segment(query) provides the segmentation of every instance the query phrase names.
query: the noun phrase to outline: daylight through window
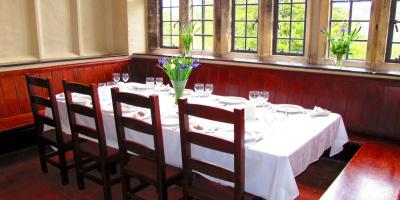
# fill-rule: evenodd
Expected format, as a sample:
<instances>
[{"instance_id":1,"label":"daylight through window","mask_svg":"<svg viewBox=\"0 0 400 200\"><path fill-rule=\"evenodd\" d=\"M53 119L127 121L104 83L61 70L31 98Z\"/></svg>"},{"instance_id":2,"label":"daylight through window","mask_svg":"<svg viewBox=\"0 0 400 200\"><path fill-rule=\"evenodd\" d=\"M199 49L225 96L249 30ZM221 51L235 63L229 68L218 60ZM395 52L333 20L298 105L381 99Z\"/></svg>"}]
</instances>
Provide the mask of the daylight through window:
<instances>
[{"instance_id":1,"label":"daylight through window","mask_svg":"<svg viewBox=\"0 0 400 200\"><path fill-rule=\"evenodd\" d=\"M179 0L162 0L160 1L161 5L161 16L160 14L161 20L160 26L161 38L161 47L168 48L178 48L179 44Z\"/></svg>"},{"instance_id":2,"label":"daylight through window","mask_svg":"<svg viewBox=\"0 0 400 200\"><path fill-rule=\"evenodd\" d=\"M242 52L257 52L258 36L258 15L259 17L258 8L258 0L234 0L233 3L232 28L233 26L232 35L232 50Z\"/></svg>"},{"instance_id":3,"label":"daylight through window","mask_svg":"<svg viewBox=\"0 0 400 200\"><path fill-rule=\"evenodd\" d=\"M393 0L392 2L390 18L389 29L388 42L386 54L386 61L389 62L400 62L400 34L399 29L400 15L399 11L400 11L399 5L400 0Z\"/></svg>"},{"instance_id":4,"label":"daylight through window","mask_svg":"<svg viewBox=\"0 0 400 200\"><path fill-rule=\"evenodd\" d=\"M350 54L346 55L346 59L361 60L366 60L367 45L368 41L369 26L371 10L371 0L331 0L330 25L330 31L334 37L340 36L342 30L348 33L357 28L361 26L361 31L352 43L350 49L351 49ZM332 54L328 56L333 57Z\"/></svg>"},{"instance_id":5,"label":"daylight through window","mask_svg":"<svg viewBox=\"0 0 400 200\"><path fill-rule=\"evenodd\" d=\"M214 27L213 23L214 15L213 17L214 11L213 0L192 0L192 22L194 25L194 27L193 50L213 50L213 37Z\"/></svg>"},{"instance_id":6,"label":"daylight through window","mask_svg":"<svg viewBox=\"0 0 400 200\"><path fill-rule=\"evenodd\" d=\"M306 18L306 0L275 0L274 32L273 49L274 54L285 55L295 55L300 56L304 55Z\"/></svg>"}]
</instances>

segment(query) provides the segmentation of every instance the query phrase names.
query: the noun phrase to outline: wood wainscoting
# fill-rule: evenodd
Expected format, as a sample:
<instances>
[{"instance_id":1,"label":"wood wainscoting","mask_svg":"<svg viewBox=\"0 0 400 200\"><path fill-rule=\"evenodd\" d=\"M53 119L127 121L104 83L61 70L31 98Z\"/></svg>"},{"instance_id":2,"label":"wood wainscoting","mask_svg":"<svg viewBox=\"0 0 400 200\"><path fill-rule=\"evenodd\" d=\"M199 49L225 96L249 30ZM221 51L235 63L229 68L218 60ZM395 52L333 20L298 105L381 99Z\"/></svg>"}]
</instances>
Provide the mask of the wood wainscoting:
<instances>
[{"instance_id":1,"label":"wood wainscoting","mask_svg":"<svg viewBox=\"0 0 400 200\"><path fill-rule=\"evenodd\" d=\"M397 142L400 141L400 81L380 78L361 77L336 74L326 74L311 72L303 72L261 68L236 66L204 63L201 67L195 70L192 74L188 82L187 88L193 88L194 83L198 82L205 83L214 83L214 94L223 95L233 95L247 98L249 90L266 90L270 91L270 96L269 101L278 104L297 104L311 109L316 105L340 114L343 116L347 130L351 132L393 140ZM165 80L168 80L160 68L156 67L157 60L148 58L133 58L130 62L130 73L134 75L134 81L145 82L145 76L163 76Z\"/></svg>"},{"instance_id":2,"label":"wood wainscoting","mask_svg":"<svg viewBox=\"0 0 400 200\"><path fill-rule=\"evenodd\" d=\"M34 76L51 78L56 92L62 92L62 79L85 83L94 83L110 81L112 80L112 72L118 72L127 71L129 61L127 57L121 59L113 59L113 60L89 62L76 64L61 65L48 67L29 69L16 70L14 71L0 72L0 133L7 130L26 125L33 124L33 117L32 117L30 105L25 78L25 74L29 73Z\"/></svg>"}]
</instances>

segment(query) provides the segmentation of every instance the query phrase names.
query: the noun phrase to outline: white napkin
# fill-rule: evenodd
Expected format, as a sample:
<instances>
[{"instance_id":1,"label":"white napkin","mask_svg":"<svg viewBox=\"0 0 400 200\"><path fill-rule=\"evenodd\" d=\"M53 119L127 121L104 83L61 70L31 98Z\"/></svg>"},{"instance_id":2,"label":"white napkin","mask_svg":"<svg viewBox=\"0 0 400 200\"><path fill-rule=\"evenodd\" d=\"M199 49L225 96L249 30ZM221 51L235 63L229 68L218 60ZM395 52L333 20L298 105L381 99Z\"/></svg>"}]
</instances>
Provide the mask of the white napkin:
<instances>
[{"instance_id":1,"label":"white napkin","mask_svg":"<svg viewBox=\"0 0 400 200\"><path fill-rule=\"evenodd\" d=\"M310 116L312 117L327 116L331 113L331 112L327 110L317 106L315 106L313 110L310 112Z\"/></svg>"}]
</instances>

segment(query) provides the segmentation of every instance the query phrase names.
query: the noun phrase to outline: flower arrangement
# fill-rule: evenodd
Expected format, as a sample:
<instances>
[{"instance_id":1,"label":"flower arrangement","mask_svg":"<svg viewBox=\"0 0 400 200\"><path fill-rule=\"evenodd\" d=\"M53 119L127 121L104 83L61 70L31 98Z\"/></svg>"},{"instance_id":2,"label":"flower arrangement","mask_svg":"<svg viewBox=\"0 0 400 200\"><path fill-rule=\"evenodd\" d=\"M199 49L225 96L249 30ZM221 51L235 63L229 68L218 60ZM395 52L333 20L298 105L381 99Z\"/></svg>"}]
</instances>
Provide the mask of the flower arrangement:
<instances>
[{"instance_id":1,"label":"flower arrangement","mask_svg":"<svg viewBox=\"0 0 400 200\"><path fill-rule=\"evenodd\" d=\"M352 42L361 30L361 27L357 28L356 28L348 34L345 34L346 30L344 26L343 27L342 25L340 33L341 31L340 37L336 38L332 36L331 32L327 31L326 27L321 31L327 38L330 46L330 50L333 55L335 56L336 62L336 66L339 67L342 65L343 59L343 55L351 54L350 50L350 46Z\"/></svg>"},{"instance_id":2,"label":"flower arrangement","mask_svg":"<svg viewBox=\"0 0 400 200\"><path fill-rule=\"evenodd\" d=\"M169 78L174 88L175 92L175 103L177 103L178 99L182 96L188 79L192 71L200 66L199 59L191 57L191 45L193 41L193 36L194 34L193 29L193 25L189 25L188 27L184 27L181 29L181 33L180 37L183 48L184 53L180 56L169 57L169 58L164 57L158 60L158 65L166 74Z\"/></svg>"}]
</instances>

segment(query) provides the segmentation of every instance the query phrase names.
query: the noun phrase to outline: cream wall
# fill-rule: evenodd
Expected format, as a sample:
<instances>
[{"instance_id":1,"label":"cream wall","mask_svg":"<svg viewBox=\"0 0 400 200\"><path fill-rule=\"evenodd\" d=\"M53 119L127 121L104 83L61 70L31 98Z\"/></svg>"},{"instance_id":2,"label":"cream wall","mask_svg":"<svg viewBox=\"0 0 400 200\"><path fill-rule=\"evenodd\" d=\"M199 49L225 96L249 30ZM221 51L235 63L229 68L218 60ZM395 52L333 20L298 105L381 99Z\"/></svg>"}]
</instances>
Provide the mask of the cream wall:
<instances>
[{"instance_id":1,"label":"cream wall","mask_svg":"<svg viewBox=\"0 0 400 200\"><path fill-rule=\"evenodd\" d=\"M57 60L84 57L90 57L115 54L130 54L136 52L142 52L146 51L147 44L146 39L146 0L0 0L0 64L8 64L41 61Z\"/></svg>"}]
</instances>

